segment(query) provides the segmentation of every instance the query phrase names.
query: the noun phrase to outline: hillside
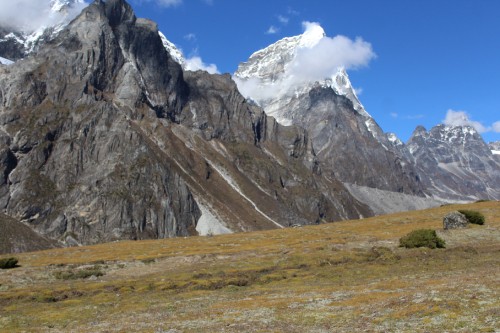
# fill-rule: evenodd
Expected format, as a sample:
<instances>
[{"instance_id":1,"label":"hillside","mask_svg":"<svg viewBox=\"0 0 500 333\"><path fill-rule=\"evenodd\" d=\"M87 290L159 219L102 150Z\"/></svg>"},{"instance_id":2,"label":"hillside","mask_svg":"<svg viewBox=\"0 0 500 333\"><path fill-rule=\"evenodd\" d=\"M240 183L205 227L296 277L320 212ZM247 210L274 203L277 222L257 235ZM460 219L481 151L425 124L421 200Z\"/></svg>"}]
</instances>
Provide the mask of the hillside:
<instances>
[{"instance_id":1,"label":"hillside","mask_svg":"<svg viewBox=\"0 0 500 333\"><path fill-rule=\"evenodd\" d=\"M0 213L0 254L9 253L16 253L21 252L36 251L49 248L60 247L56 241L45 238L37 233L29 227L18 221L4 214Z\"/></svg>"},{"instance_id":2,"label":"hillside","mask_svg":"<svg viewBox=\"0 0 500 333\"><path fill-rule=\"evenodd\" d=\"M356 331L441 332L494 332L500 329L499 317L500 297L498 268L500 263L500 202L491 201L457 206L449 206L316 226L205 237L194 237L163 240L125 241L83 247L48 250L17 255L21 267L10 270L0 270L0 331L73 332L348 332ZM398 248L398 238L417 228L434 228L446 240L447 248L438 250ZM486 215L486 225L460 230L442 231L442 216L455 209L475 209ZM74 279L82 271L93 277Z\"/></svg>"}]
</instances>

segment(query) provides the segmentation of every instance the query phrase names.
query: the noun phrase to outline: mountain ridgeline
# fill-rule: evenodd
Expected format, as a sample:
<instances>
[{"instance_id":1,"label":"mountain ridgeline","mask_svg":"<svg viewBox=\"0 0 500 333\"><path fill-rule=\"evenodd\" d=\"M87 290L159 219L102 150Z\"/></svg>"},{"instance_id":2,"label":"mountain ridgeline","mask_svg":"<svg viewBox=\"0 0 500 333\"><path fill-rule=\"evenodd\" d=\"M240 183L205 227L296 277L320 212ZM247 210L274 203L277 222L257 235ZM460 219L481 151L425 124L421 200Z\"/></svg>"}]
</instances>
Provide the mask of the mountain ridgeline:
<instances>
[{"instance_id":1,"label":"mountain ridgeline","mask_svg":"<svg viewBox=\"0 0 500 333\"><path fill-rule=\"evenodd\" d=\"M139 239L212 234L277 228L367 217L375 214L428 207L450 200L500 199L500 161L472 128L438 126L428 131L419 127L406 146L392 134L385 134L360 103L345 71L341 69L332 77L319 82L307 82L259 99L246 93L244 83L259 81L264 89L286 81L286 68L304 42L304 36L287 38L255 53L232 77L184 70L182 55L159 31L154 22L136 17L130 6L123 0L94 1L69 23L39 34L43 39L17 45L6 27L1 27L0 57L15 60L13 64L0 66L0 166L3 176L0 180L0 204L12 235L28 226L40 234L38 238L30 234L22 239L38 239L40 246L16 245L16 250L55 246L54 239L65 245L90 244L123 239ZM323 34L307 36L308 46Z\"/></svg>"},{"instance_id":2,"label":"mountain ridgeline","mask_svg":"<svg viewBox=\"0 0 500 333\"><path fill-rule=\"evenodd\" d=\"M339 181L325 178L305 130L295 127L283 127L261 109L247 102L228 75L210 75L204 72L184 72L164 48L155 23L136 18L130 6L122 0L95 1L52 40L42 46L36 53L9 66L0 66L0 91L1 165L4 177L0 187L0 202L6 214L29 225L42 234L69 244L89 244L120 239L158 238L285 227L291 224L307 224L373 215L370 208L355 199Z\"/></svg>"}]
</instances>

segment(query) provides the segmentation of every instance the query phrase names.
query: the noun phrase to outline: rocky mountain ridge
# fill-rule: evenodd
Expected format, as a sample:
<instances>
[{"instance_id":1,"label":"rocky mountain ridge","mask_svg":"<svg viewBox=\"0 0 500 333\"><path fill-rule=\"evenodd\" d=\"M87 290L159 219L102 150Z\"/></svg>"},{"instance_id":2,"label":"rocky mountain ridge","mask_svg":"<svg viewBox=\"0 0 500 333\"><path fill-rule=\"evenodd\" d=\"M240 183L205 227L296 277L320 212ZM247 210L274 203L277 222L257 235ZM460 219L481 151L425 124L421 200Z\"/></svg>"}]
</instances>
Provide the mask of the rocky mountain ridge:
<instances>
[{"instance_id":1,"label":"rocky mountain ridge","mask_svg":"<svg viewBox=\"0 0 500 333\"><path fill-rule=\"evenodd\" d=\"M280 124L302 126L310 133L313 147L320 161L325 165L324 170L331 177L336 178L345 183L420 196L424 196L418 175L411 162L407 160L407 156L394 148L380 127L364 108L360 102L344 68L340 68L329 78L317 81L297 81L294 73L295 59L303 50L314 47L326 36L324 30L319 26L315 26L301 35L285 38L251 55L248 61L240 64L234 76L242 93L262 106L268 115L273 115Z\"/></svg>"},{"instance_id":2,"label":"rocky mountain ridge","mask_svg":"<svg viewBox=\"0 0 500 333\"><path fill-rule=\"evenodd\" d=\"M324 171L341 180L358 199L366 203L378 212L392 212L396 206L405 209L415 208L415 202L419 202L424 207L448 200L468 201L482 199L500 199L498 191L500 170L496 156L492 156L479 134L469 127L445 127L440 125L432 129L429 134L418 127L408 144L404 144L394 133L385 133L376 122L366 111L360 102L344 68L340 67L330 78L297 82L294 67L298 65L296 59L303 50L315 47L327 35L319 25L301 35L282 39L271 45L252 54L248 60L240 64L235 74L235 79L241 91L264 108L267 114L274 115L281 124L288 125L292 124L306 128L311 137L313 148L324 165ZM386 191L385 198L394 197L385 204L377 191ZM409 195L388 195L389 191ZM426 196L429 200L420 198Z\"/></svg>"},{"instance_id":3,"label":"rocky mountain ridge","mask_svg":"<svg viewBox=\"0 0 500 333\"><path fill-rule=\"evenodd\" d=\"M154 22L136 17L128 4L121 0L95 1L68 25L59 26L59 32L39 42L29 55L8 66L0 66L0 163L4 176L0 186L0 205L8 216L29 226L46 238L56 239L68 245L87 244L116 240L201 235L284 227L296 224L311 224L433 206L449 200L460 201L500 198L499 159L472 128L438 126L428 131L419 127L406 145L394 134L384 132L359 101L345 69L339 68L330 78L291 86L284 72L299 49L313 46L326 35L321 28L304 35L286 38L251 56L248 62L241 64L234 76L185 71L182 53L158 29ZM273 96L242 97L248 87L272 91L286 87Z\"/></svg>"},{"instance_id":4,"label":"rocky mountain ridge","mask_svg":"<svg viewBox=\"0 0 500 333\"><path fill-rule=\"evenodd\" d=\"M417 127L407 143L407 148L414 157L416 165L420 172L427 191L437 198L469 201L481 199L491 199L496 200L500 199L500 165L480 135L472 126L453 126L437 125L427 132L425 128L421 126Z\"/></svg>"},{"instance_id":5,"label":"rocky mountain ridge","mask_svg":"<svg viewBox=\"0 0 500 333\"><path fill-rule=\"evenodd\" d=\"M121 0L110 0L91 4L53 39L39 48L37 52L9 66L0 66L0 103L1 162L4 178L0 185L0 204L6 214L28 225L45 236L71 244L90 244L121 239L158 238L285 227L291 224L307 224L373 215L372 211L349 194L341 182L323 175L307 134L302 128L282 126L240 95L230 75L210 75L205 72L183 72L180 66L165 49L154 22L136 17L128 4Z\"/></svg>"}]
</instances>

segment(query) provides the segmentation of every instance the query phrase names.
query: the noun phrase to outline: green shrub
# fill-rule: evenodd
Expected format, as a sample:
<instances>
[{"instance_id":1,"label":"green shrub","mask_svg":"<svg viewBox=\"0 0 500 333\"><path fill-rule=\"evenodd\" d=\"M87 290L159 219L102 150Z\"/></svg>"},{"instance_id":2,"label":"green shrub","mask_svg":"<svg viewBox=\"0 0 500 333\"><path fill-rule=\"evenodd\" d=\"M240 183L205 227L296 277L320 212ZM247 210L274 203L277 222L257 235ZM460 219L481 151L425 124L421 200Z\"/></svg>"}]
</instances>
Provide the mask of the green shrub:
<instances>
[{"instance_id":1,"label":"green shrub","mask_svg":"<svg viewBox=\"0 0 500 333\"><path fill-rule=\"evenodd\" d=\"M0 269L8 269L17 267L18 259L14 258L15 257L12 257L8 258L0 259Z\"/></svg>"},{"instance_id":2,"label":"green shrub","mask_svg":"<svg viewBox=\"0 0 500 333\"><path fill-rule=\"evenodd\" d=\"M419 229L411 232L407 235L401 238L400 239L400 247L410 248L427 247L432 249L437 248L445 248L445 241L436 235L436 231L431 229Z\"/></svg>"},{"instance_id":3,"label":"green shrub","mask_svg":"<svg viewBox=\"0 0 500 333\"><path fill-rule=\"evenodd\" d=\"M479 212L470 210L459 210L459 212L463 214L465 216L469 223L474 224L483 225L485 222L485 218L483 214Z\"/></svg>"}]
</instances>

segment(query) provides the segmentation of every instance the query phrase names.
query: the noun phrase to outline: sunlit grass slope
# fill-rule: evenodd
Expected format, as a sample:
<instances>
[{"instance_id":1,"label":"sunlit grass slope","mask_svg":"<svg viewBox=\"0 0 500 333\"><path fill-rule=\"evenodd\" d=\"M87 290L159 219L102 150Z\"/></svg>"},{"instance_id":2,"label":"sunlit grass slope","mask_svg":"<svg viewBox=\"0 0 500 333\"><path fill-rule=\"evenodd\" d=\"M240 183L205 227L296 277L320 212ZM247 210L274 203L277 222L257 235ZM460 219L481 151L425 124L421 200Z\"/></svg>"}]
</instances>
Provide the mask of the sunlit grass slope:
<instances>
[{"instance_id":1,"label":"sunlit grass slope","mask_svg":"<svg viewBox=\"0 0 500 333\"><path fill-rule=\"evenodd\" d=\"M500 330L500 202L491 202L450 206L315 226L209 237L196 237L150 241L121 242L85 247L50 250L17 255L21 268L0 271L0 331L11 332L262 332L452 332L494 332ZM436 229L447 245L447 249L404 249L398 247L398 238L418 228ZM442 219L445 214L456 209L473 209L485 214L487 224L460 230L442 231Z\"/></svg>"}]
</instances>

